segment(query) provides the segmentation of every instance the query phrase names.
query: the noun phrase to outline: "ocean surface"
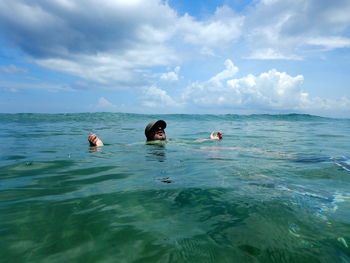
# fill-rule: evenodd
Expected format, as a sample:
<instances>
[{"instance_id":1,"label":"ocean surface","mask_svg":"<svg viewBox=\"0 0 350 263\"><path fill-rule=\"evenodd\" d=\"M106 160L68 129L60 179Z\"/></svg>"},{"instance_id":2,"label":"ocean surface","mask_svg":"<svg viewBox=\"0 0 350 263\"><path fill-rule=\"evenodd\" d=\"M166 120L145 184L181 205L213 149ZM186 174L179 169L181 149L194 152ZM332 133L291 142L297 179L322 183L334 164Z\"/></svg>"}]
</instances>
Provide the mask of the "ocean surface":
<instances>
[{"instance_id":1,"label":"ocean surface","mask_svg":"<svg viewBox=\"0 0 350 263\"><path fill-rule=\"evenodd\" d=\"M306 115L148 115L105 113L85 113L81 114L0 114L0 137L2 141L0 155L0 262L85 262L189 262L194 263L219 262L308 262L350 262L350 119L335 119ZM166 131L169 142L162 144L150 145L145 143L144 130L147 123L163 118L168 124ZM96 133L107 145L98 148L89 146L87 139L88 133ZM219 130L224 134L221 141L195 141L209 136L210 132Z\"/></svg>"}]
</instances>

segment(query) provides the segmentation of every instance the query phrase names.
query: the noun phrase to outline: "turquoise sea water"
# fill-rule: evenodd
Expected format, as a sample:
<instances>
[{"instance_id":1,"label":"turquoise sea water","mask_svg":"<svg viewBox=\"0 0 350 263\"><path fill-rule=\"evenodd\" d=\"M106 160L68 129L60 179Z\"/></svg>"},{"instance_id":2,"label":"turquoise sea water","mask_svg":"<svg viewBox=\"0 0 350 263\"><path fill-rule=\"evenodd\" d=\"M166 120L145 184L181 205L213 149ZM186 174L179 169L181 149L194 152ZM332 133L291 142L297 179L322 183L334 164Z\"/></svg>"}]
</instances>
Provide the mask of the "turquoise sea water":
<instances>
[{"instance_id":1,"label":"turquoise sea water","mask_svg":"<svg viewBox=\"0 0 350 263\"><path fill-rule=\"evenodd\" d=\"M80 114L0 114L0 137L2 141L0 156L0 262L204 262L350 262L350 121L295 114L287 115L146 115L103 113ZM166 131L170 141L163 145L145 145L144 130L146 123L163 118L168 124ZM107 145L100 148L89 148L86 136L91 132L96 133ZM222 141L194 142L200 138L207 138L212 130L220 130L224 137Z\"/></svg>"}]
</instances>

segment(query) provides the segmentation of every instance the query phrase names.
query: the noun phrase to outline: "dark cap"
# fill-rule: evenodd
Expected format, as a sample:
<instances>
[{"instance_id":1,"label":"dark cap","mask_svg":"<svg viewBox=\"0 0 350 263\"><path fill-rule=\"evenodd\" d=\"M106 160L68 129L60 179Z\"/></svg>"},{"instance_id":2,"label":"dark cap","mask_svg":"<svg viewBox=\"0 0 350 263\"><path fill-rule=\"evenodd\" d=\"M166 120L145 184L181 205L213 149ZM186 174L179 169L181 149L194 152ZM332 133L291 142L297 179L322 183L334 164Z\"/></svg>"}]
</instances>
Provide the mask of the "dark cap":
<instances>
[{"instance_id":1,"label":"dark cap","mask_svg":"<svg viewBox=\"0 0 350 263\"><path fill-rule=\"evenodd\" d=\"M151 138L153 134L153 129L159 127L159 126L163 129L165 129L167 125L165 121L163 120L157 120L159 121L149 123L146 127L145 130L145 135L148 141L149 140L153 138Z\"/></svg>"}]
</instances>

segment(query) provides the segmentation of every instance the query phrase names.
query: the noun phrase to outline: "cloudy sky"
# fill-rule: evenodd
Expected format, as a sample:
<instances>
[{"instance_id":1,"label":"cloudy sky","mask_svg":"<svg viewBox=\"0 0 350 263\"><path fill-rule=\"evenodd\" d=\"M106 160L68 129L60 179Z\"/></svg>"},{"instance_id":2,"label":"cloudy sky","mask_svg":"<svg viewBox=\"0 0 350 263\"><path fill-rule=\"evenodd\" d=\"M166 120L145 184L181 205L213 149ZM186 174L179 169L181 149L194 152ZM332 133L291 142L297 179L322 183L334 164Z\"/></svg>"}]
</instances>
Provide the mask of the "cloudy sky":
<instances>
[{"instance_id":1,"label":"cloudy sky","mask_svg":"<svg viewBox=\"0 0 350 263\"><path fill-rule=\"evenodd\" d=\"M321 1L317 0L167 0L11 0L0 0L0 112L45 112L50 113L103 111L145 113L237 113L241 114L262 113L304 113L336 117L350 117L350 0Z\"/></svg>"}]
</instances>

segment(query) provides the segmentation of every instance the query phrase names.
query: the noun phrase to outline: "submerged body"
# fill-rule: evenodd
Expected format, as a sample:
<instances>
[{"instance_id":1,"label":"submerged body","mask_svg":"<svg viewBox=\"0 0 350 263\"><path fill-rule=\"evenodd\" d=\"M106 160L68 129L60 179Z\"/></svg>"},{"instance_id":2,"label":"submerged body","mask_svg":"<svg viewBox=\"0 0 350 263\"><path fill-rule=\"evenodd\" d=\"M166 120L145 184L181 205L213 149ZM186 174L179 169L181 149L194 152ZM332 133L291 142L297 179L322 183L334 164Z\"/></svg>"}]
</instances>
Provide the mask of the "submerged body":
<instances>
[{"instance_id":1,"label":"submerged body","mask_svg":"<svg viewBox=\"0 0 350 263\"><path fill-rule=\"evenodd\" d=\"M158 141L164 141L166 140L166 136L165 129L167 126L166 122L163 120L159 120L155 122L151 122L146 126L145 130L145 134L147 142L148 143ZM104 144L100 138L95 134L89 134L88 136L88 140L90 144L90 146L104 146ZM222 136L221 132L219 132L215 133L214 130L210 135L210 139L208 140L221 140ZM194 142L202 142L207 140L209 139L199 139Z\"/></svg>"}]
</instances>

